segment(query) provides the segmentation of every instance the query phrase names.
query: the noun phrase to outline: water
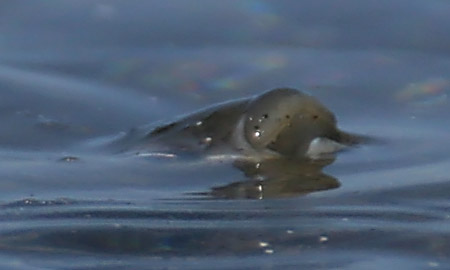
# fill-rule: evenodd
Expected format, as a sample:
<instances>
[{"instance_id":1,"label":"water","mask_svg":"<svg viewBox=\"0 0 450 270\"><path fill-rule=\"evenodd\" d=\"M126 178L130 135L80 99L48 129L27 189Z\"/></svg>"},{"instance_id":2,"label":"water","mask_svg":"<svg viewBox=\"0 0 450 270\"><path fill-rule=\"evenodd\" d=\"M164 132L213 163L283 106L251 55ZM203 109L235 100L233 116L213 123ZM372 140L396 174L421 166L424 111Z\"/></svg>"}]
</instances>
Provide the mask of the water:
<instances>
[{"instance_id":1,"label":"water","mask_svg":"<svg viewBox=\"0 0 450 270\"><path fill-rule=\"evenodd\" d=\"M62 1L30 2L2 1L0 8L0 201L0 267L7 269L233 269L447 269L450 261L450 228L448 128L450 79L449 3L445 1L287 1L278 3L261 1L192 2L126 1ZM256 94L282 85L309 91L336 114L342 129L375 137L379 143L364 145L339 154L322 172L335 183L334 189L306 194L295 190L300 183L277 181L267 183L266 190L250 194L253 199L242 199L233 187L248 184L245 174L227 162L198 159L143 158L108 153L85 145L98 145L134 127L158 121L165 121L213 103ZM230 186L228 196L201 196Z\"/></svg>"}]
</instances>

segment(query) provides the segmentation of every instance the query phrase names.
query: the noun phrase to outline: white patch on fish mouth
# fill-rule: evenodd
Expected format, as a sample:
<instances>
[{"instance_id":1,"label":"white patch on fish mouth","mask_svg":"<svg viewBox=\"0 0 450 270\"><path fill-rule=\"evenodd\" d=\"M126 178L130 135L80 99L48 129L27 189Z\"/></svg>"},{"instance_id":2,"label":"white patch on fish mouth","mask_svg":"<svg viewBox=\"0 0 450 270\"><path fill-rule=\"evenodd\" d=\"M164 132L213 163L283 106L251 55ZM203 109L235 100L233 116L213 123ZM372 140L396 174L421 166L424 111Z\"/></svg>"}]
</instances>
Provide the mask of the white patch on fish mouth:
<instances>
[{"instance_id":1,"label":"white patch on fish mouth","mask_svg":"<svg viewBox=\"0 0 450 270\"><path fill-rule=\"evenodd\" d=\"M325 155L334 153L346 148L347 146L330 139L322 137L317 137L311 141L307 151L306 156L312 159L319 159Z\"/></svg>"}]
</instances>

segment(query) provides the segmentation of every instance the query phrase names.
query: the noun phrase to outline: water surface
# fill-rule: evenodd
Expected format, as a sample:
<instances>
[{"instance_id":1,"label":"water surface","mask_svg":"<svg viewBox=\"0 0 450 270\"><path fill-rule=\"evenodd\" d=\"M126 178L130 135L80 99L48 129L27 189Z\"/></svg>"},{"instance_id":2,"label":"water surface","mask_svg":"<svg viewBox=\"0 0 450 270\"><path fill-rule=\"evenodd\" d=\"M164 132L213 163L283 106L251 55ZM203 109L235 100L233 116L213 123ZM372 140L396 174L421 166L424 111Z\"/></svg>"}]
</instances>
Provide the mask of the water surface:
<instances>
[{"instance_id":1,"label":"water surface","mask_svg":"<svg viewBox=\"0 0 450 270\"><path fill-rule=\"evenodd\" d=\"M285 1L279 3L253 0L220 2L98 1L48 1L44 2L4 1L0 9L0 224L0 265L6 269L205 269L393 269L448 269L450 249L449 156L448 152L450 71L450 4L445 1ZM247 177L229 162L199 159L144 158L110 153L85 145L98 145L137 126L167 120L217 102L261 93L282 85L309 91L335 113L341 129L378 138L379 143L365 145L340 153L334 161L322 169L323 174L335 180L339 187L311 193L261 191L250 196L204 196L212 190L248 181ZM281 183L276 181L271 188L278 189Z\"/></svg>"}]
</instances>

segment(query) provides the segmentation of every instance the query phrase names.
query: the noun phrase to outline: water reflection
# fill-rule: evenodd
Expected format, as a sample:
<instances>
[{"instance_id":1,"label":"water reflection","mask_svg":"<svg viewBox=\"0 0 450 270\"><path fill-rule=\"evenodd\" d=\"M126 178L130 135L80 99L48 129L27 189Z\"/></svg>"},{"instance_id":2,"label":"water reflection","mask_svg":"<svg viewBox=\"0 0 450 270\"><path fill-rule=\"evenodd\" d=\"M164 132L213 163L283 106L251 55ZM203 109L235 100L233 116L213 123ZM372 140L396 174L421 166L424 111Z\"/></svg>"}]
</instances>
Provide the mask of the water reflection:
<instances>
[{"instance_id":1,"label":"water reflection","mask_svg":"<svg viewBox=\"0 0 450 270\"><path fill-rule=\"evenodd\" d=\"M260 199L275 198L292 197L323 190L338 188L340 185L339 181L333 177L322 172L322 168L334 162L335 158L322 159L318 160L306 159L290 159L281 158L275 159L265 160L261 162L241 161L237 161L233 164L245 173L246 179L222 186L214 187L210 191L205 194L214 198L231 199Z\"/></svg>"}]
</instances>

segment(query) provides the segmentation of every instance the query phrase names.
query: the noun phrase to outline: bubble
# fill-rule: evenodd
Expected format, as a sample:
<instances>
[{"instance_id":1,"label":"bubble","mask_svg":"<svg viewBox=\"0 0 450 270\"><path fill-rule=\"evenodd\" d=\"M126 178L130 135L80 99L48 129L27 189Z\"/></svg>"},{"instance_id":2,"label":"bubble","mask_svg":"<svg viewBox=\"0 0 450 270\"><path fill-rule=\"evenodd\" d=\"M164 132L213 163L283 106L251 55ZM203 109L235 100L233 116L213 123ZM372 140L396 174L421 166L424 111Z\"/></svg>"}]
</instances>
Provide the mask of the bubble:
<instances>
[{"instance_id":1,"label":"bubble","mask_svg":"<svg viewBox=\"0 0 450 270\"><path fill-rule=\"evenodd\" d=\"M259 185L258 186L258 191L262 192L263 190L263 188L261 184Z\"/></svg>"},{"instance_id":2,"label":"bubble","mask_svg":"<svg viewBox=\"0 0 450 270\"><path fill-rule=\"evenodd\" d=\"M322 243L324 243L328 241L329 240L328 236L324 235L321 235L319 238L319 242Z\"/></svg>"}]
</instances>

